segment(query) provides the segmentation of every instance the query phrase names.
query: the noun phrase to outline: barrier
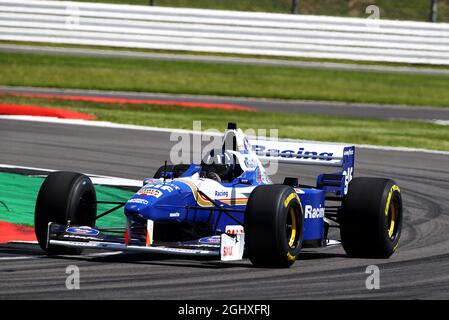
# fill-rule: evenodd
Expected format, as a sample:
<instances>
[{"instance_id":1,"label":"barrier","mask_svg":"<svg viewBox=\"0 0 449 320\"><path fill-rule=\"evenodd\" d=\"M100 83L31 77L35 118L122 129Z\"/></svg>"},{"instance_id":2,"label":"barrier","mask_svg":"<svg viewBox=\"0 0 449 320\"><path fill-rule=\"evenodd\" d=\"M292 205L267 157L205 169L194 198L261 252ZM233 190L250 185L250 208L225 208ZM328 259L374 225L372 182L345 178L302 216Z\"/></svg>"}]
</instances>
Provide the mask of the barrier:
<instances>
[{"instance_id":1,"label":"barrier","mask_svg":"<svg viewBox=\"0 0 449 320\"><path fill-rule=\"evenodd\" d=\"M187 51L292 57L320 58L444 65L449 65L449 24L405 21L401 21L267 13L125 5L77 2L24 0L25 1L0 0L0 40L41 42L50 43Z\"/></svg>"}]
</instances>

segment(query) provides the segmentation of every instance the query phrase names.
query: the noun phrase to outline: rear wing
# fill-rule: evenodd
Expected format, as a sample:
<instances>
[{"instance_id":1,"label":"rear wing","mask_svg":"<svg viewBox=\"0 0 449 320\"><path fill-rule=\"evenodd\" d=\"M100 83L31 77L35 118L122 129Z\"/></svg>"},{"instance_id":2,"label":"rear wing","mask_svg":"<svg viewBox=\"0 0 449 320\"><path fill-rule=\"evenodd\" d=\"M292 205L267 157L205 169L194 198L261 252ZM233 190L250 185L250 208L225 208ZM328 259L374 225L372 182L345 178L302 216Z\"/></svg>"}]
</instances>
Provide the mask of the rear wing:
<instances>
[{"instance_id":1,"label":"rear wing","mask_svg":"<svg viewBox=\"0 0 449 320\"><path fill-rule=\"evenodd\" d=\"M258 155L259 159L274 160L283 163L339 167L340 171L332 174L322 174L317 177L317 187L335 195L340 198L346 194L348 185L354 173L355 155L355 147L336 144L314 143L291 142L285 141L255 140L250 140L251 149Z\"/></svg>"}]
</instances>

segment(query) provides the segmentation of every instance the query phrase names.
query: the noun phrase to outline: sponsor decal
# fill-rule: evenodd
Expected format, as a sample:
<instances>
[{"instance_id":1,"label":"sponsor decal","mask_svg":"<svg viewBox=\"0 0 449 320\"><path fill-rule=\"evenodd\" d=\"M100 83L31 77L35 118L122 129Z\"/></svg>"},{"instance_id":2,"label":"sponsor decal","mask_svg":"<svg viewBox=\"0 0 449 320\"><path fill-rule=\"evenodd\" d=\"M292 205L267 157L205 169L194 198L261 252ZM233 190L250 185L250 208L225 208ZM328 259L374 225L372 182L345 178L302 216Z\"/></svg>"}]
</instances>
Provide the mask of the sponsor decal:
<instances>
[{"instance_id":1,"label":"sponsor decal","mask_svg":"<svg viewBox=\"0 0 449 320\"><path fill-rule=\"evenodd\" d=\"M85 226L87 227L81 226L83 227L70 227L66 229L66 232L73 234L79 235L94 236L98 235L100 233L98 230Z\"/></svg>"},{"instance_id":2,"label":"sponsor decal","mask_svg":"<svg viewBox=\"0 0 449 320\"><path fill-rule=\"evenodd\" d=\"M160 183L160 182L158 183L151 183L146 185L145 187L154 189L158 189L169 192L170 193L174 191L175 190L181 190L181 188L177 185L174 183L168 182L164 183Z\"/></svg>"},{"instance_id":3,"label":"sponsor decal","mask_svg":"<svg viewBox=\"0 0 449 320\"><path fill-rule=\"evenodd\" d=\"M222 256L225 257L232 257L233 255L233 246L224 246L223 248L223 252Z\"/></svg>"},{"instance_id":4,"label":"sponsor decal","mask_svg":"<svg viewBox=\"0 0 449 320\"><path fill-rule=\"evenodd\" d=\"M180 215L180 213L178 212L172 212L174 213L169 213L169 217L173 218L181 216Z\"/></svg>"},{"instance_id":5,"label":"sponsor decal","mask_svg":"<svg viewBox=\"0 0 449 320\"><path fill-rule=\"evenodd\" d=\"M228 191L215 191L215 197L225 197L227 198L229 194Z\"/></svg>"},{"instance_id":6,"label":"sponsor decal","mask_svg":"<svg viewBox=\"0 0 449 320\"><path fill-rule=\"evenodd\" d=\"M244 227L239 225L228 225L227 227L226 225L225 233L230 234L244 234Z\"/></svg>"},{"instance_id":7,"label":"sponsor decal","mask_svg":"<svg viewBox=\"0 0 449 320\"><path fill-rule=\"evenodd\" d=\"M321 207L321 204L319 208L315 208L310 205L306 205L304 209L305 209L304 211L305 219L311 219L324 218L325 208Z\"/></svg>"},{"instance_id":8,"label":"sponsor decal","mask_svg":"<svg viewBox=\"0 0 449 320\"><path fill-rule=\"evenodd\" d=\"M354 149L347 149L349 150L345 150L343 154L345 156L350 156L354 155Z\"/></svg>"},{"instance_id":9,"label":"sponsor decal","mask_svg":"<svg viewBox=\"0 0 449 320\"><path fill-rule=\"evenodd\" d=\"M331 161L334 153L330 152L323 152L319 153L315 151L304 150L306 148L299 148L296 150L265 149L267 147L260 145L254 145L252 148L255 153L261 156L270 157L294 158L299 159L306 159L324 161Z\"/></svg>"},{"instance_id":10,"label":"sponsor decal","mask_svg":"<svg viewBox=\"0 0 449 320\"><path fill-rule=\"evenodd\" d=\"M159 190L155 189L146 187L142 187L137 193L138 195L143 196L152 196L158 198L164 194Z\"/></svg>"},{"instance_id":11,"label":"sponsor decal","mask_svg":"<svg viewBox=\"0 0 449 320\"><path fill-rule=\"evenodd\" d=\"M127 203L135 203L144 205L148 205L149 204L148 200L143 199L139 198L135 198L128 200Z\"/></svg>"},{"instance_id":12,"label":"sponsor decal","mask_svg":"<svg viewBox=\"0 0 449 320\"><path fill-rule=\"evenodd\" d=\"M220 249L221 261L227 261L238 260L242 259L244 248L244 242L245 242L243 234L229 235L225 233L221 235L221 240Z\"/></svg>"},{"instance_id":13,"label":"sponsor decal","mask_svg":"<svg viewBox=\"0 0 449 320\"><path fill-rule=\"evenodd\" d=\"M213 207L214 205L208 201L205 197L198 193L198 187L192 182L187 180L183 180L182 182L189 186L192 191L194 196L196 199L198 204L203 207ZM238 205L246 205L248 198L246 197L241 197L237 198L232 198L216 199L223 202L227 204ZM211 195L215 196L215 192ZM226 190L221 190L224 191L228 191Z\"/></svg>"},{"instance_id":14,"label":"sponsor decal","mask_svg":"<svg viewBox=\"0 0 449 320\"><path fill-rule=\"evenodd\" d=\"M200 250L181 249L176 248L172 248L164 247L163 250L160 251L165 252L182 253L200 254L203 252Z\"/></svg>"},{"instance_id":15,"label":"sponsor decal","mask_svg":"<svg viewBox=\"0 0 449 320\"><path fill-rule=\"evenodd\" d=\"M199 243L206 244L220 244L221 242L221 237L219 236L212 236L210 237L205 237L198 240Z\"/></svg>"},{"instance_id":16,"label":"sponsor decal","mask_svg":"<svg viewBox=\"0 0 449 320\"><path fill-rule=\"evenodd\" d=\"M70 235L64 234L63 237L66 238L75 239L73 238L77 239L88 240L98 241L100 239L91 236L77 235ZM75 243L77 243L76 241Z\"/></svg>"},{"instance_id":17,"label":"sponsor decal","mask_svg":"<svg viewBox=\"0 0 449 320\"><path fill-rule=\"evenodd\" d=\"M66 243L73 246L77 246L94 247L98 247L100 246L99 243L84 242L68 241L63 241ZM99 239L94 238L90 240L97 240ZM82 238L85 240L86 240L86 238ZM66 236L67 238L67 235Z\"/></svg>"}]
</instances>

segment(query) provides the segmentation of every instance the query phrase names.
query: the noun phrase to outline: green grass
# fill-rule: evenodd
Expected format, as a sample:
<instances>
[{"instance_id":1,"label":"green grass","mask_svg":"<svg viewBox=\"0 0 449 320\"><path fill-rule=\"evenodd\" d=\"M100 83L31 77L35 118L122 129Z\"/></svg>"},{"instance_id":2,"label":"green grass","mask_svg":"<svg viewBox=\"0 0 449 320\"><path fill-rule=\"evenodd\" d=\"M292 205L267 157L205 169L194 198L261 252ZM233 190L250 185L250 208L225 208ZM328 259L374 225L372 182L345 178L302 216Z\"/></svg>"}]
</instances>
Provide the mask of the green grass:
<instances>
[{"instance_id":1,"label":"green grass","mask_svg":"<svg viewBox=\"0 0 449 320\"><path fill-rule=\"evenodd\" d=\"M358 17L366 17L365 9L369 5L373 4L379 6L382 19L390 19L428 21L430 13L430 0L322 0L299 0L299 13L304 14L324 15ZM156 0L156 5L163 6L216 9L233 10L289 13L291 6L291 0L184 0ZM438 14L438 21L449 22L449 0L439 0ZM80 0L87 2L103 2L142 5L148 5L150 0Z\"/></svg>"},{"instance_id":2,"label":"green grass","mask_svg":"<svg viewBox=\"0 0 449 320\"><path fill-rule=\"evenodd\" d=\"M0 172L0 186L8 186L8 188L0 188L0 221L5 221L21 225L34 226L34 217L35 205L39 190L44 180L44 177L34 176L30 176L12 173ZM127 201L133 192L119 188L97 185L95 187L98 201ZM124 227L126 222L123 213L123 209L113 212L98 220L97 226L101 228L118 227ZM110 209L114 206L107 204L99 204L97 208L98 214Z\"/></svg>"},{"instance_id":3,"label":"green grass","mask_svg":"<svg viewBox=\"0 0 449 320\"><path fill-rule=\"evenodd\" d=\"M192 129L192 120L202 120L202 130L214 128L223 131L228 121L238 121L239 126L243 129L279 129L279 137L312 140L344 142L363 144L424 148L449 151L449 126L441 126L428 123L412 121L398 121L378 120L329 116L279 113L235 111L211 110L196 108L188 108L164 106L101 104L97 103L16 97L0 96L0 103L11 103L61 107L95 115L100 120L122 123L175 128Z\"/></svg>"},{"instance_id":4,"label":"green grass","mask_svg":"<svg viewBox=\"0 0 449 320\"><path fill-rule=\"evenodd\" d=\"M441 70L444 69L449 69L449 65L438 65L401 63L395 62L373 61L352 60L346 59L313 58L303 57L279 56L251 55L244 54L224 53L211 52L171 50L135 48L129 48L105 46L99 46L55 43L20 41L6 41L0 40L0 45L20 45L40 47L67 48L106 50L146 53L170 54L174 55L178 54L183 55L201 56L222 57L230 57L273 60L282 60L306 62L334 63L345 64L350 64L364 66L383 66L400 67ZM320 66L313 69L322 69Z\"/></svg>"},{"instance_id":5,"label":"green grass","mask_svg":"<svg viewBox=\"0 0 449 320\"><path fill-rule=\"evenodd\" d=\"M413 75L386 73L366 73L350 71L318 70L282 67L192 62L179 62L155 60L140 60L136 59L63 56L52 55L0 53L0 85L112 90L217 95L293 99L320 100L349 102L418 105L449 107L449 76Z\"/></svg>"}]
</instances>

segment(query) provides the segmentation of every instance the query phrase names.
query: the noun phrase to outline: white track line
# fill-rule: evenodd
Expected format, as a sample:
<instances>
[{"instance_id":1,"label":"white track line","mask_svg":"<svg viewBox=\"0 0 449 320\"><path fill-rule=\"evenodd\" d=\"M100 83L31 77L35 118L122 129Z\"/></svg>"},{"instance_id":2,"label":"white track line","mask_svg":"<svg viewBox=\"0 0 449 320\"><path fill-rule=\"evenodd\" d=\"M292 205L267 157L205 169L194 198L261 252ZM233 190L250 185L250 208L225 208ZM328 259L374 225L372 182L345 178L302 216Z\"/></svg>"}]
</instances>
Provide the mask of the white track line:
<instances>
[{"instance_id":1,"label":"white track line","mask_svg":"<svg viewBox=\"0 0 449 320\"><path fill-rule=\"evenodd\" d=\"M58 257L80 258L91 257L91 258L118 255L123 253L122 251L119 251L115 252L105 252L88 254L80 255L58 255ZM39 259L48 257L49 256L42 254L44 255L28 256L24 256L4 257L0 257L0 261L11 261L24 260Z\"/></svg>"},{"instance_id":2,"label":"white track line","mask_svg":"<svg viewBox=\"0 0 449 320\"><path fill-rule=\"evenodd\" d=\"M28 121L35 122L52 123L59 124L76 125L93 127L97 127L119 129L127 129L139 131L161 132L168 133L175 132L173 133L200 134L201 132L191 130L166 128L143 126L137 125L121 124L104 121L99 121L71 119L64 119L52 117L30 116L6 115L0 115L0 119L11 120ZM210 136L222 136L222 133L210 133L204 132L203 134Z\"/></svg>"},{"instance_id":3,"label":"white track line","mask_svg":"<svg viewBox=\"0 0 449 320\"><path fill-rule=\"evenodd\" d=\"M124 129L142 131L189 134L201 134L209 136L222 136L222 133L216 132L209 132L205 131L203 132L190 130L154 127L143 126L135 125L121 124L104 121L78 120L76 119L62 119L51 117L20 116L10 115L0 115L0 119L37 122L73 125L119 129ZM398 147L382 146L359 144L354 145L359 148L376 150L387 151L412 152L417 152L444 155L449 155L449 151L443 151L419 148ZM310 142L336 144L332 142L288 139L278 139L281 141Z\"/></svg>"},{"instance_id":4,"label":"white track line","mask_svg":"<svg viewBox=\"0 0 449 320\"><path fill-rule=\"evenodd\" d=\"M46 255L40 255L36 256L25 256L7 257L0 257L0 261L8 261L23 260L38 259L46 257Z\"/></svg>"},{"instance_id":5,"label":"white track line","mask_svg":"<svg viewBox=\"0 0 449 320\"><path fill-rule=\"evenodd\" d=\"M448 126L449 124L449 120L433 120L432 123L439 125Z\"/></svg>"},{"instance_id":6,"label":"white track line","mask_svg":"<svg viewBox=\"0 0 449 320\"><path fill-rule=\"evenodd\" d=\"M96 174L83 173L90 177L93 183L96 184L108 186L122 186L141 187L142 185L142 180L138 180L116 177L106 176L94 175ZM23 166L19 166L7 164L0 164L0 168L20 169L27 170L43 171L48 172L53 172L57 170L50 169Z\"/></svg>"}]
</instances>

